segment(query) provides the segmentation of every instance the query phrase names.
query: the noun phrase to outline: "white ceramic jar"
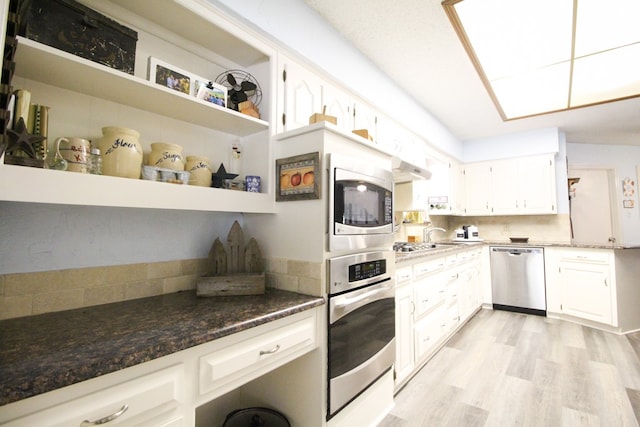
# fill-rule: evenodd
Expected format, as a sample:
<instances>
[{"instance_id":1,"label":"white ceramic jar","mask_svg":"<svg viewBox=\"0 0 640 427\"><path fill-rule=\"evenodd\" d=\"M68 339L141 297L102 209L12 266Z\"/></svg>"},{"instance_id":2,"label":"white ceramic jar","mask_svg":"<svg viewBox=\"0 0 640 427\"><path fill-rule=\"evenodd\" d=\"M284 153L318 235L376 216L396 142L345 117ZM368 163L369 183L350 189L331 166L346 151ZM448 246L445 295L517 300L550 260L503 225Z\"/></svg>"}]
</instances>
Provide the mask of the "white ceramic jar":
<instances>
[{"instance_id":1,"label":"white ceramic jar","mask_svg":"<svg viewBox=\"0 0 640 427\"><path fill-rule=\"evenodd\" d=\"M180 145L160 142L151 143L151 152L148 158L147 164L151 166L180 171L186 170L182 154L183 149Z\"/></svg>"},{"instance_id":2,"label":"white ceramic jar","mask_svg":"<svg viewBox=\"0 0 640 427\"><path fill-rule=\"evenodd\" d=\"M199 156L187 156L185 170L191 173L189 184L199 186L210 187L212 183L212 171L210 165L210 161L207 157Z\"/></svg>"},{"instance_id":3,"label":"white ceramic jar","mask_svg":"<svg viewBox=\"0 0 640 427\"><path fill-rule=\"evenodd\" d=\"M140 134L136 130L120 127L102 127L103 136L99 145L103 160L103 175L140 179L143 157L143 151L139 141Z\"/></svg>"}]
</instances>

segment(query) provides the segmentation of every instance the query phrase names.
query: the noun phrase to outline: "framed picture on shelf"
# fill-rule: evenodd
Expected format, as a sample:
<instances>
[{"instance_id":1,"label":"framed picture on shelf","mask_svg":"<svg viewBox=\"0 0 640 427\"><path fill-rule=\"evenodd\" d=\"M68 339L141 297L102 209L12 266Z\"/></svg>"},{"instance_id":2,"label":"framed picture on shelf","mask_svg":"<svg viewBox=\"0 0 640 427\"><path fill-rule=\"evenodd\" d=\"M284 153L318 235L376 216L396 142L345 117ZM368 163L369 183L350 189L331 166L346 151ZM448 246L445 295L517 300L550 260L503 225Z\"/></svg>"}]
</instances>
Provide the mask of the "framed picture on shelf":
<instances>
[{"instance_id":1,"label":"framed picture on shelf","mask_svg":"<svg viewBox=\"0 0 640 427\"><path fill-rule=\"evenodd\" d=\"M186 71L172 65L164 62L154 57L149 57L149 81L176 91L191 95L192 75Z\"/></svg>"},{"instance_id":2,"label":"framed picture on shelf","mask_svg":"<svg viewBox=\"0 0 640 427\"><path fill-rule=\"evenodd\" d=\"M321 194L320 181L320 163L319 152L310 153L276 160L276 181L278 184L276 194L276 201L290 201L319 199Z\"/></svg>"},{"instance_id":3,"label":"framed picture on shelf","mask_svg":"<svg viewBox=\"0 0 640 427\"><path fill-rule=\"evenodd\" d=\"M196 76L192 77L193 94L196 98L218 105L222 107L226 107L227 101L227 88L208 79Z\"/></svg>"}]
</instances>

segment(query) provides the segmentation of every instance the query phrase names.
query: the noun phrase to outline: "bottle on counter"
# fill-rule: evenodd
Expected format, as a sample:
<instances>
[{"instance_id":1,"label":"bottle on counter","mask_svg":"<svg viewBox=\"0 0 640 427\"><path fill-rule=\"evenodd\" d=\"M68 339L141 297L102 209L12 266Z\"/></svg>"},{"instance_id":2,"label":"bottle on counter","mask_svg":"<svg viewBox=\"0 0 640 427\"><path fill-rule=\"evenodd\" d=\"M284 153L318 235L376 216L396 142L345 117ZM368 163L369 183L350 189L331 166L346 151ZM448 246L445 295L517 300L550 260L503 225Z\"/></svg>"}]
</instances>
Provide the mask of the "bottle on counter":
<instances>
[{"instance_id":1,"label":"bottle on counter","mask_svg":"<svg viewBox=\"0 0 640 427\"><path fill-rule=\"evenodd\" d=\"M102 159L99 148L93 148L90 150L89 165L88 172L91 174L102 175Z\"/></svg>"}]
</instances>

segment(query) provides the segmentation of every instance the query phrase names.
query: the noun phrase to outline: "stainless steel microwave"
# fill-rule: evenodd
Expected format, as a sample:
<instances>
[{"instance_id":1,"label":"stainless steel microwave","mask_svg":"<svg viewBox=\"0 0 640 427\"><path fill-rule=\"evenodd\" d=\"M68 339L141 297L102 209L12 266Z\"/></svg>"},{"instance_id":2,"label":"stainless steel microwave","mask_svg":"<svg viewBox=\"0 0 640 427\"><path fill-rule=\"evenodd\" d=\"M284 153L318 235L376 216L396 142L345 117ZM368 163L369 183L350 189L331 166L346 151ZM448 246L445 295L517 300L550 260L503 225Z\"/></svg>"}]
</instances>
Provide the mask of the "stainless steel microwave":
<instances>
[{"instance_id":1,"label":"stainless steel microwave","mask_svg":"<svg viewBox=\"0 0 640 427\"><path fill-rule=\"evenodd\" d=\"M388 170L361 160L332 153L328 156L330 182L329 189L329 251L380 248L393 246L393 176L390 166Z\"/></svg>"}]
</instances>

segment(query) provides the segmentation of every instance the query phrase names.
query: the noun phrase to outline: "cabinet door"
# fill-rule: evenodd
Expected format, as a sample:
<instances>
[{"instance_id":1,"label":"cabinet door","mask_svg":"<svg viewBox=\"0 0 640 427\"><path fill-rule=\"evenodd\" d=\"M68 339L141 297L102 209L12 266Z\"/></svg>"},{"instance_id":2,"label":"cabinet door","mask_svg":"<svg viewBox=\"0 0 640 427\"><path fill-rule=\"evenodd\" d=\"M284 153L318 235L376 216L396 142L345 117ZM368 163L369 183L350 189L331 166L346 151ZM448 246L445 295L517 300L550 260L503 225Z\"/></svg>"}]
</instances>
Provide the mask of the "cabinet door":
<instances>
[{"instance_id":1,"label":"cabinet door","mask_svg":"<svg viewBox=\"0 0 640 427\"><path fill-rule=\"evenodd\" d=\"M325 82L322 87L322 108L326 107L326 114L337 117L337 127L346 132L351 132L353 129L353 119L351 102L352 103L350 95L346 92L341 90L330 84Z\"/></svg>"},{"instance_id":2,"label":"cabinet door","mask_svg":"<svg viewBox=\"0 0 640 427\"><path fill-rule=\"evenodd\" d=\"M284 81L283 86L283 102L281 106L282 110L278 116L278 132L287 131L309 125L309 119L312 114L322 112L322 89L323 81L318 76L302 66L291 60L283 58L280 68L279 78Z\"/></svg>"},{"instance_id":3,"label":"cabinet door","mask_svg":"<svg viewBox=\"0 0 640 427\"><path fill-rule=\"evenodd\" d=\"M431 179L427 181L427 188L429 215L448 215L460 213L460 169L459 165L455 164L451 161L436 161L431 161L428 167L432 173Z\"/></svg>"},{"instance_id":4,"label":"cabinet door","mask_svg":"<svg viewBox=\"0 0 640 427\"><path fill-rule=\"evenodd\" d=\"M491 208L490 204L491 196L491 165L485 162L464 165L464 170L465 202L465 215L486 215L491 213Z\"/></svg>"},{"instance_id":5,"label":"cabinet door","mask_svg":"<svg viewBox=\"0 0 640 427\"><path fill-rule=\"evenodd\" d=\"M441 274L434 274L424 278L421 280L414 283L414 294L415 314L414 319L417 320L426 315L445 300L445 292L443 280Z\"/></svg>"},{"instance_id":6,"label":"cabinet door","mask_svg":"<svg viewBox=\"0 0 640 427\"><path fill-rule=\"evenodd\" d=\"M395 363L396 383L399 383L411 374L414 366L413 353L413 312L414 308L413 303L413 294L412 287L410 284L405 286L401 286L397 288L395 297L396 305L396 359Z\"/></svg>"},{"instance_id":7,"label":"cabinet door","mask_svg":"<svg viewBox=\"0 0 640 427\"><path fill-rule=\"evenodd\" d=\"M361 102L355 102L353 109L353 130L366 129L373 143L377 143L377 115L376 111L366 104Z\"/></svg>"},{"instance_id":8,"label":"cabinet door","mask_svg":"<svg viewBox=\"0 0 640 427\"><path fill-rule=\"evenodd\" d=\"M560 277L562 285L562 312L567 314L585 319L607 324L613 324L612 307L614 300L610 275L610 269L608 265L580 262L560 261Z\"/></svg>"},{"instance_id":9,"label":"cabinet door","mask_svg":"<svg viewBox=\"0 0 640 427\"><path fill-rule=\"evenodd\" d=\"M422 180L420 181L412 181L404 183L395 184L395 210L400 211L412 211L416 210L421 211L426 211L428 208L428 201L427 181Z\"/></svg>"},{"instance_id":10,"label":"cabinet door","mask_svg":"<svg viewBox=\"0 0 640 427\"><path fill-rule=\"evenodd\" d=\"M432 353L445 335L448 327L447 318L448 313L446 306L441 306L414 326L415 336L415 357L416 363L420 363Z\"/></svg>"},{"instance_id":11,"label":"cabinet door","mask_svg":"<svg viewBox=\"0 0 640 427\"><path fill-rule=\"evenodd\" d=\"M516 159L510 159L494 162L491 167L492 181L492 208L493 214L517 214L522 208L522 203L520 200L520 173L519 168L520 162Z\"/></svg>"},{"instance_id":12,"label":"cabinet door","mask_svg":"<svg viewBox=\"0 0 640 427\"><path fill-rule=\"evenodd\" d=\"M556 213L555 168L553 156L549 155L521 159L519 163L519 203L522 208L522 213L526 214L545 213Z\"/></svg>"}]
</instances>

